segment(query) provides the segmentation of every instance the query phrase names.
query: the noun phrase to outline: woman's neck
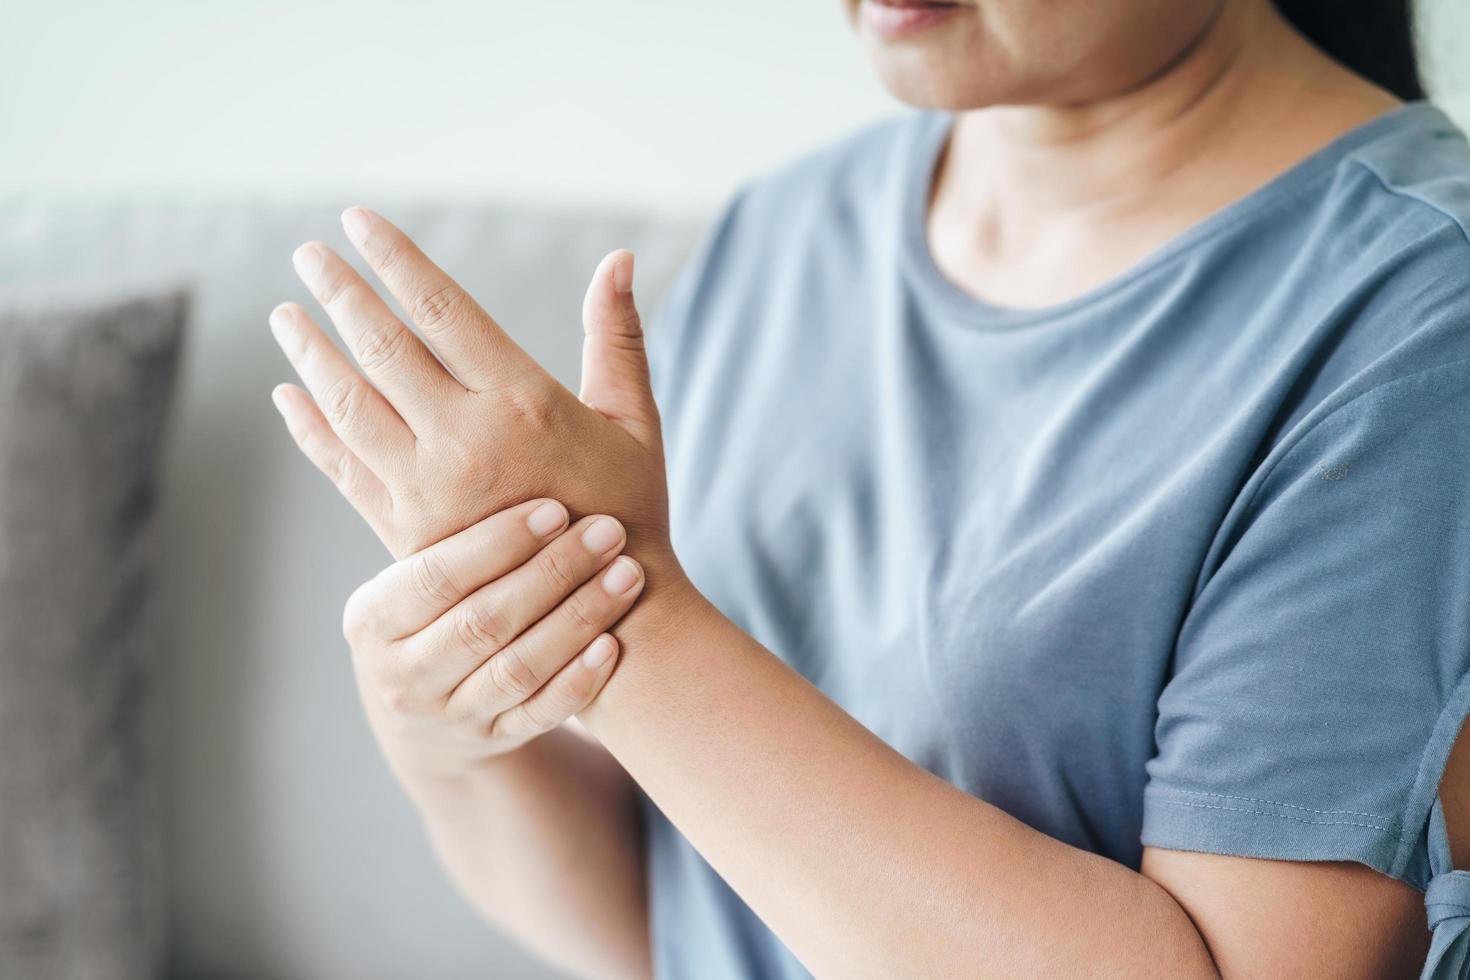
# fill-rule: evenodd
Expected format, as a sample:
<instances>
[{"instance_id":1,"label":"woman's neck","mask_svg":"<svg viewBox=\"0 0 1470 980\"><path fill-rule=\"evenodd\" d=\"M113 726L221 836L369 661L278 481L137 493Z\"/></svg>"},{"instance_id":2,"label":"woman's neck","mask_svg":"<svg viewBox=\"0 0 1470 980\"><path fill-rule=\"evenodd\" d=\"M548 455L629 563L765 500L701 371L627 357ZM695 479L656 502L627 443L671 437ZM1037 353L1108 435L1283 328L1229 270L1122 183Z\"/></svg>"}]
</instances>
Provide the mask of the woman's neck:
<instances>
[{"instance_id":1,"label":"woman's neck","mask_svg":"<svg viewBox=\"0 0 1470 980\"><path fill-rule=\"evenodd\" d=\"M1064 301L1116 276L1185 229L1272 179L1339 135L1398 105L1397 100L1337 65L1295 33L1267 2L1228 2L1188 49L1149 81L1109 99L1077 106L1002 106L960 114L935 178L927 230L936 260L948 276L975 295L1003 305L1037 307Z\"/></svg>"}]
</instances>

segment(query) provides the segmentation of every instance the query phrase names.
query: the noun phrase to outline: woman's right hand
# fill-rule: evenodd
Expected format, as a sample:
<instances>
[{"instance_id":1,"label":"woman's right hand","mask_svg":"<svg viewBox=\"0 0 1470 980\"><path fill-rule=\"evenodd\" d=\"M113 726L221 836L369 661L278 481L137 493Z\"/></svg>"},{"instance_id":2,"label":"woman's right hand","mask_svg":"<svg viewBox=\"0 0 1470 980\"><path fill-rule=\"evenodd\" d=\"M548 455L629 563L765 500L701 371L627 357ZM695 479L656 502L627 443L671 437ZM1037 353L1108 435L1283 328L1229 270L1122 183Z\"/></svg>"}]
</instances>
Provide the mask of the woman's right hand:
<instances>
[{"instance_id":1,"label":"woman's right hand","mask_svg":"<svg viewBox=\"0 0 1470 980\"><path fill-rule=\"evenodd\" d=\"M344 626L367 715L389 762L401 779L457 776L558 726L594 699L614 670L619 646L607 630L628 611L644 585L643 570L633 558L620 555L627 539L622 525L610 516L587 516L568 528L568 512L558 501L540 499L513 506L391 565L351 595L344 614Z\"/></svg>"}]
</instances>

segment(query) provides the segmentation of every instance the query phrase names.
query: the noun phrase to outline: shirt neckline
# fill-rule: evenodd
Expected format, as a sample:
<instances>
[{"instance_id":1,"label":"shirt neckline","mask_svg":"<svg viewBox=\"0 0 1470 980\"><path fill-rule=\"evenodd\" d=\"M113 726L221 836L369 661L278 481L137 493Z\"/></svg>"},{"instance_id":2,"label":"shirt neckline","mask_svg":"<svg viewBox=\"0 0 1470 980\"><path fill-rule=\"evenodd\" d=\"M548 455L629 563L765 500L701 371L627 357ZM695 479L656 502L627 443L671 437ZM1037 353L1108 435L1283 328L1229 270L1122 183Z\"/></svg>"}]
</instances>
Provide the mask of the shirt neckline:
<instances>
[{"instance_id":1,"label":"shirt neckline","mask_svg":"<svg viewBox=\"0 0 1470 980\"><path fill-rule=\"evenodd\" d=\"M1134 282L1199 243L1231 227L1270 204L1293 193L1341 161L1348 153L1388 132L1421 123L1454 129L1450 119L1426 99L1407 102L1348 130L1269 181L1195 223L1161 245L1116 276L1068 300L1042 307L1013 307L994 304L966 292L939 269L927 241L927 210L938 161L946 146L956 115L948 111L923 112L918 133L910 140L903 199L903 248L908 272L916 286L956 318L980 328L1004 328L1046 322L1090 306Z\"/></svg>"}]
</instances>

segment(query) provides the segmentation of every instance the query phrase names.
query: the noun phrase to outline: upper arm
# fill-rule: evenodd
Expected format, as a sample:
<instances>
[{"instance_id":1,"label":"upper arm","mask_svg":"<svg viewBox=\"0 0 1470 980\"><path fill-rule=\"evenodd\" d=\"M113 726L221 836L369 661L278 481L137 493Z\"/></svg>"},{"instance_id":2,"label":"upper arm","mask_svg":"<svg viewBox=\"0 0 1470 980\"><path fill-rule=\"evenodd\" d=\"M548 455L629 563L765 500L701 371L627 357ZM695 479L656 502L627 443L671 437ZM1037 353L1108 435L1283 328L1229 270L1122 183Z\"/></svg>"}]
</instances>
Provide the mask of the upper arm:
<instances>
[{"instance_id":1,"label":"upper arm","mask_svg":"<svg viewBox=\"0 0 1470 980\"><path fill-rule=\"evenodd\" d=\"M1223 977L1383 978L1417 976L1429 947L1422 895L1408 885L1361 865L1345 862L1278 861L1152 848L1145 851L1141 871L1170 893L1194 922Z\"/></svg>"},{"instance_id":2,"label":"upper arm","mask_svg":"<svg viewBox=\"0 0 1470 980\"><path fill-rule=\"evenodd\" d=\"M1172 895L1200 931L1222 977L1413 977L1424 964L1430 940L1421 893L1404 883L1358 863L1277 861L1147 847L1140 870ZM1452 749L1439 787L1455 868L1470 868L1470 738L1459 737Z\"/></svg>"},{"instance_id":3,"label":"upper arm","mask_svg":"<svg viewBox=\"0 0 1470 980\"><path fill-rule=\"evenodd\" d=\"M1450 848L1455 869L1470 869L1470 738L1461 733L1451 750L1440 785L1440 798L1445 814Z\"/></svg>"}]
</instances>

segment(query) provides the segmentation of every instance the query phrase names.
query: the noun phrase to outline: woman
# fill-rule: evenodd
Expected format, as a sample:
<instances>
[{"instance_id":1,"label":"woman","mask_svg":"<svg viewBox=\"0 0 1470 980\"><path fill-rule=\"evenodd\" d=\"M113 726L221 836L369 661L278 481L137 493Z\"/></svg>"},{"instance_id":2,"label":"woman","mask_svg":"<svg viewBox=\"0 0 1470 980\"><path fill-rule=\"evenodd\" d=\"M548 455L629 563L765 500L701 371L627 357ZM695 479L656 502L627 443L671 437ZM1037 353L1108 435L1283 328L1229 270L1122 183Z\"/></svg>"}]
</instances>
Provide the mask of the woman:
<instances>
[{"instance_id":1,"label":"woman","mask_svg":"<svg viewBox=\"0 0 1470 980\"><path fill-rule=\"evenodd\" d=\"M582 402L557 385L390 223L358 207L343 214L347 235L421 329L425 347L331 249L303 245L296 266L358 358L360 375L299 306L282 304L271 324L310 392L282 385L275 399L300 444L400 558L351 598L345 619L369 717L450 871L488 917L562 967L589 976L1312 976L1463 975L1470 885L1451 865L1470 850L1470 763L1449 756L1470 702L1470 425L1470 147L1418 90L1406 8L1386 1L1287 6L1317 47L1267 0L862 1L850 13L887 86L924 111L866 131L742 190L671 297L655 339L652 397L625 251L604 259L588 289Z\"/></svg>"}]
</instances>

